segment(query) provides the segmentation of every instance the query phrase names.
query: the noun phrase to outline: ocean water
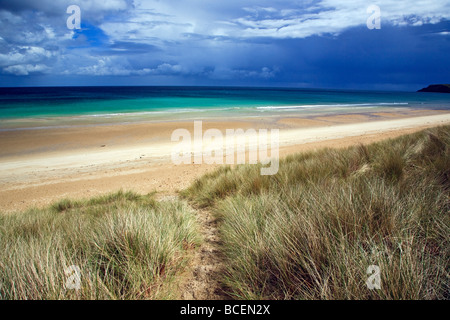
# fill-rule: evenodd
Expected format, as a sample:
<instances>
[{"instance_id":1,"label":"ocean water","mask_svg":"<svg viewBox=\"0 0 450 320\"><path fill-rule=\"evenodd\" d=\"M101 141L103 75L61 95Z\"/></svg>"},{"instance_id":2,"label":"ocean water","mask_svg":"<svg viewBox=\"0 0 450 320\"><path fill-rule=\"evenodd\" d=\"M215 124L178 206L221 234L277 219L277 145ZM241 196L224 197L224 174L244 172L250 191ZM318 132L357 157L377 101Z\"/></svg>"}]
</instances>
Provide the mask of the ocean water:
<instances>
[{"instance_id":1,"label":"ocean water","mask_svg":"<svg viewBox=\"0 0 450 320\"><path fill-rule=\"evenodd\" d=\"M182 119L186 120L216 118L240 118L244 117L312 115L320 113L350 113L389 108L438 109L450 110L450 95L437 93L393 92L305 89L271 88L192 87L48 87L30 88L0 88L0 130L16 129L20 127L35 128L59 125L72 125L90 123L126 122L143 120L147 121L176 120Z\"/></svg>"}]
</instances>

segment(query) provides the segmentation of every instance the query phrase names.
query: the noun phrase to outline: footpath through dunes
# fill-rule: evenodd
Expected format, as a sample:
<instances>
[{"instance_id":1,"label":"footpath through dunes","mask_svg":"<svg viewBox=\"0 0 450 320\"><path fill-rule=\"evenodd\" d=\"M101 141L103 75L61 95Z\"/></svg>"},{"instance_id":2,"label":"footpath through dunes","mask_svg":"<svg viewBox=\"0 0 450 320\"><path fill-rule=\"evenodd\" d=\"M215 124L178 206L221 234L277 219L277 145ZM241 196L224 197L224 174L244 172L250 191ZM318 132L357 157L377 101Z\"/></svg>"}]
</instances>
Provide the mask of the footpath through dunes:
<instances>
[{"instance_id":1,"label":"footpath through dunes","mask_svg":"<svg viewBox=\"0 0 450 320\"><path fill-rule=\"evenodd\" d=\"M211 212L205 209L194 209L197 213L197 217L203 239L202 245L198 248L194 254L191 265L185 277L180 286L181 299L186 300L226 300L231 298L224 292L221 282L221 278L223 274L225 264L221 249L221 243L218 227L218 221Z\"/></svg>"}]
</instances>

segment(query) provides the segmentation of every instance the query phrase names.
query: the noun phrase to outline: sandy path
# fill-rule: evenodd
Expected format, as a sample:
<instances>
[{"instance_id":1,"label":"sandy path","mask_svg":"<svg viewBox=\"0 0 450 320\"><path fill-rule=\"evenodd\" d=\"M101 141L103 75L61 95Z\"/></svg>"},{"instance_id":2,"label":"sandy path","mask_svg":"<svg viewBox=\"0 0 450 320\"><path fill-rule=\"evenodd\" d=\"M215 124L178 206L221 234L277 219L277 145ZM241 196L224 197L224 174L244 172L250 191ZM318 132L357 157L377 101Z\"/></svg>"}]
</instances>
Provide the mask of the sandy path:
<instances>
[{"instance_id":1,"label":"sandy path","mask_svg":"<svg viewBox=\"0 0 450 320\"><path fill-rule=\"evenodd\" d=\"M224 267L224 260L222 252L217 222L212 213L207 210L196 210L198 221L201 227L200 231L203 237L204 241L201 246L194 255L190 269L183 283L180 287L181 299L188 300L224 300L229 298L223 291L222 286L219 280L222 278Z\"/></svg>"}]
</instances>

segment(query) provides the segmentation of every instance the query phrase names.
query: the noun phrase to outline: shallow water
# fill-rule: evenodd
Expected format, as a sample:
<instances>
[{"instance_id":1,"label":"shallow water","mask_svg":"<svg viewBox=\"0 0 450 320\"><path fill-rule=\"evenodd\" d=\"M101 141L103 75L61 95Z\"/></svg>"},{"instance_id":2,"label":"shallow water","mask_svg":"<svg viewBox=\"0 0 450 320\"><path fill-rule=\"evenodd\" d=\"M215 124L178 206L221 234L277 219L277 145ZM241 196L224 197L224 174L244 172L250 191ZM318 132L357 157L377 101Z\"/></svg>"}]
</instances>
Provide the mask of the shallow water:
<instances>
[{"instance_id":1,"label":"shallow water","mask_svg":"<svg viewBox=\"0 0 450 320\"><path fill-rule=\"evenodd\" d=\"M14 130L18 128L44 128L57 126L61 127L75 125L95 125L107 123L145 121L186 120L217 118L224 119L233 118L269 116L285 116L327 114L341 114L392 109L439 109L450 110L450 95L435 93L392 92L306 89L261 88L199 87L43 87L41 88L0 88L0 130Z\"/></svg>"}]
</instances>

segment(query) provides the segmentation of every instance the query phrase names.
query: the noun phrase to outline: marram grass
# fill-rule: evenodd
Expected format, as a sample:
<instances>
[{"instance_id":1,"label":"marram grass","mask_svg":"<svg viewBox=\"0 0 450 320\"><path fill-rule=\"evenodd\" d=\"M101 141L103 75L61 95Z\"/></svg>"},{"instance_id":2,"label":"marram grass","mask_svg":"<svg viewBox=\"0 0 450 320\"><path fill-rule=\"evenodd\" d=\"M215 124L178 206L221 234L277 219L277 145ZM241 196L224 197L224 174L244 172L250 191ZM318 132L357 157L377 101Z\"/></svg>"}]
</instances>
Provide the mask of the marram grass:
<instances>
[{"instance_id":1,"label":"marram grass","mask_svg":"<svg viewBox=\"0 0 450 320\"><path fill-rule=\"evenodd\" d=\"M129 192L121 192L85 201L63 200L46 209L35 209L27 212L0 216L0 299L164 299L172 297L171 284L187 262L186 251L198 245L200 241L196 219L191 209L182 202L155 202L151 196L142 196ZM73 273L65 274L65 270L71 266L77 266L81 273L79 290L70 287L70 277Z\"/></svg>"},{"instance_id":2,"label":"marram grass","mask_svg":"<svg viewBox=\"0 0 450 320\"><path fill-rule=\"evenodd\" d=\"M234 168L224 167L199 179L182 194L197 206L213 209L221 221L220 228L226 260L226 271L222 280L232 297L244 299L449 299L450 225L450 125L365 146L361 145L340 150L328 149L289 156L281 162L278 174L271 176L261 176L259 167L247 165ZM380 268L381 289L369 290L366 283L369 276L366 272L371 264Z\"/></svg>"}]
</instances>

